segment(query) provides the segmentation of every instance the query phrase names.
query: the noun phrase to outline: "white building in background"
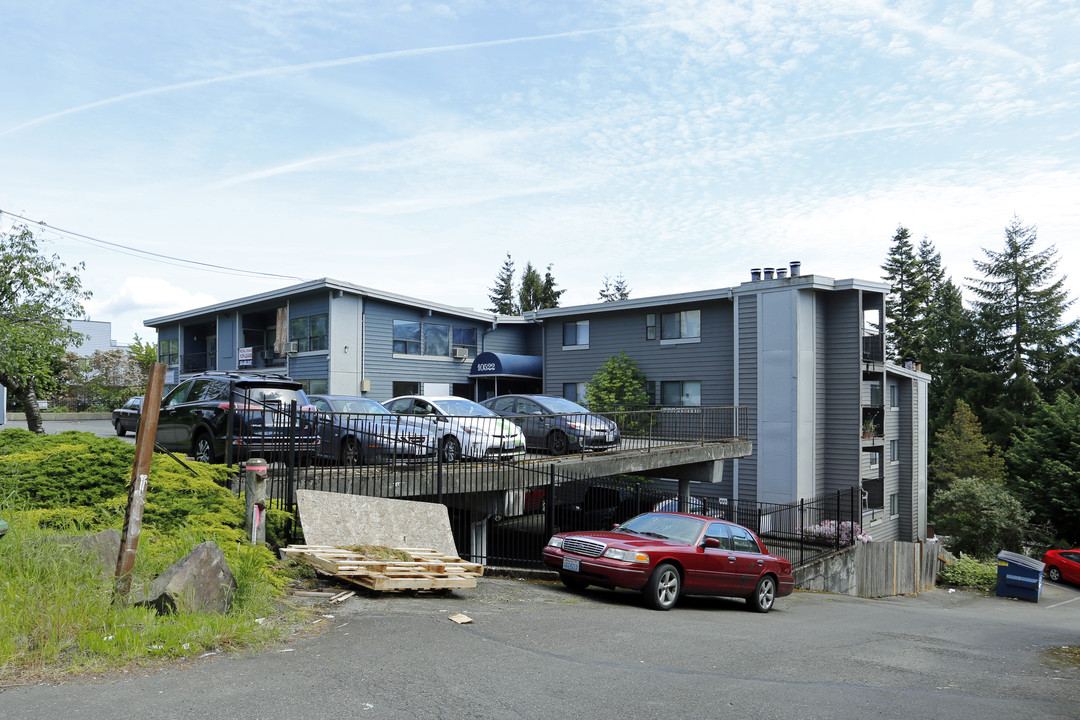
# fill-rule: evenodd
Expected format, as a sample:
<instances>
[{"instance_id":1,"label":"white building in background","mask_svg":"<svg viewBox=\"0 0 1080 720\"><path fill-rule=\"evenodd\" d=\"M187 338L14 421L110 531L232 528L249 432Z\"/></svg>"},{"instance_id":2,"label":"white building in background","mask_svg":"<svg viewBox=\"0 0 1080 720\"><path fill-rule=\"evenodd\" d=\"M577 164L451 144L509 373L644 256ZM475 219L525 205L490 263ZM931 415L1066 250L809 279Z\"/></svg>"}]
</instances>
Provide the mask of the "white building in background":
<instances>
[{"instance_id":1,"label":"white building in background","mask_svg":"<svg viewBox=\"0 0 1080 720\"><path fill-rule=\"evenodd\" d=\"M85 336L81 345L68 345L65 350L83 356L91 356L97 351L106 351L119 348L124 349L128 348L128 344L120 344L111 338L111 322L103 321L79 320L68 320L69 327Z\"/></svg>"}]
</instances>

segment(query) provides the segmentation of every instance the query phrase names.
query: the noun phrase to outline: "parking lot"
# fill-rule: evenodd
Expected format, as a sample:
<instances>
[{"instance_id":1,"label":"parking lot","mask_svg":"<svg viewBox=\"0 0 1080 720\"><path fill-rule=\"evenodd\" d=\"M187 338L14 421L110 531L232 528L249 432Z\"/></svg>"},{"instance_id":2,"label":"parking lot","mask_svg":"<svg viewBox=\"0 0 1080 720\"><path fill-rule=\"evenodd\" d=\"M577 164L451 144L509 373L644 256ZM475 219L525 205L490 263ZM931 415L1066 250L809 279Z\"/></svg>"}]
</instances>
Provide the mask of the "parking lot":
<instances>
[{"instance_id":1,"label":"parking lot","mask_svg":"<svg viewBox=\"0 0 1080 720\"><path fill-rule=\"evenodd\" d=\"M1039 604L940 589L914 597L874 600L799 591L766 615L750 614L738 600L685 598L669 613L643 609L636 594L593 589L576 595L555 584L484 577L475 590L456 591L452 597L356 596L340 606L319 606L318 633L251 657L218 655L167 670L6 689L0 696L5 718L62 717L221 718L371 717L376 718L615 718L668 717L711 718L1076 718L1080 667L1058 660L1061 646L1080 646L1080 590L1048 585ZM462 612L475 622L458 626L448 618Z\"/></svg>"}]
</instances>

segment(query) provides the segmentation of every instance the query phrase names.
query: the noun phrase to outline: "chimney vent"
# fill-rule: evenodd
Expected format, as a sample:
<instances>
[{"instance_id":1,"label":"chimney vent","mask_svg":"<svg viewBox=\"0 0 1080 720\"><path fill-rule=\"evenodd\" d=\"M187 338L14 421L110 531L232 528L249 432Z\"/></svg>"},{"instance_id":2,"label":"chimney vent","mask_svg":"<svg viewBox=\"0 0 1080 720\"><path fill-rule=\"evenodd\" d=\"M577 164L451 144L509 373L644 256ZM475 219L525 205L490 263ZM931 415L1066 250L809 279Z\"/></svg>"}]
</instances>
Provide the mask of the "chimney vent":
<instances>
[{"instance_id":1,"label":"chimney vent","mask_svg":"<svg viewBox=\"0 0 1080 720\"><path fill-rule=\"evenodd\" d=\"M786 278L788 270L785 268L778 267L776 270L776 277L779 279Z\"/></svg>"},{"instance_id":2,"label":"chimney vent","mask_svg":"<svg viewBox=\"0 0 1080 720\"><path fill-rule=\"evenodd\" d=\"M761 281L761 272L762 272L760 268L752 268L750 272L751 272L751 281Z\"/></svg>"},{"instance_id":3,"label":"chimney vent","mask_svg":"<svg viewBox=\"0 0 1080 720\"><path fill-rule=\"evenodd\" d=\"M790 274L792 277L796 277L800 275L801 271L801 261L790 261Z\"/></svg>"},{"instance_id":4,"label":"chimney vent","mask_svg":"<svg viewBox=\"0 0 1080 720\"><path fill-rule=\"evenodd\" d=\"M769 280L774 279L774 268L770 267L764 267L764 279Z\"/></svg>"}]
</instances>

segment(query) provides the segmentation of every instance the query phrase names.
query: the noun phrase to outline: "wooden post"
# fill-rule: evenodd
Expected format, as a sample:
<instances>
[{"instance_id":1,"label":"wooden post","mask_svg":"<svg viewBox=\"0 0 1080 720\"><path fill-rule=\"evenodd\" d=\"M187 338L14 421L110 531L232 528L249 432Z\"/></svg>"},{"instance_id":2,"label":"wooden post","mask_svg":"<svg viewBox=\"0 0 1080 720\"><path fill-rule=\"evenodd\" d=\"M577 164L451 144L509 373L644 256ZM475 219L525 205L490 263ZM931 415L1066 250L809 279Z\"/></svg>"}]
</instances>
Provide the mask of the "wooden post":
<instances>
[{"instance_id":1,"label":"wooden post","mask_svg":"<svg viewBox=\"0 0 1080 720\"><path fill-rule=\"evenodd\" d=\"M131 575L135 562L150 470L154 448L166 368L163 363L154 363L151 367L135 443L136 455L129 487L129 497L115 574L115 587L114 602L126 598L131 588Z\"/></svg>"}]
</instances>

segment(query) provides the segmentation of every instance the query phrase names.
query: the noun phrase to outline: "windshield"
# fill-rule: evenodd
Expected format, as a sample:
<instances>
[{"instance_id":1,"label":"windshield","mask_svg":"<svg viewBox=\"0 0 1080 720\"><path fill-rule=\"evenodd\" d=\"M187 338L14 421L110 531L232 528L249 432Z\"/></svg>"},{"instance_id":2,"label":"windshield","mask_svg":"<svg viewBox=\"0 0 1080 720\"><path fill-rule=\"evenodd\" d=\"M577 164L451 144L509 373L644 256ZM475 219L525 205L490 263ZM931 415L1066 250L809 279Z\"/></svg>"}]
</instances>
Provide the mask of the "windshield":
<instances>
[{"instance_id":1,"label":"windshield","mask_svg":"<svg viewBox=\"0 0 1080 720\"><path fill-rule=\"evenodd\" d=\"M391 414L389 410L373 400L362 398L350 398L346 399L333 399L331 403L336 412L366 414L374 414L387 415Z\"/></svg>"},{"instance_id":2,"label":"windshield","mask_svg":"<svg viewBox=\"0 0 1080 720\"><path fill-rule=\"evenodd\" d=\"M545 398L542 403L547 406L552 413L585 413L589 412L586 408L574 402L561 398Z\"/></svg>"},{"instance_id":3,"label":"windshield","mask_svg":"<svg viewBox=\"0 0 1080 720\"><path fill-rule=\"evenodd\" d=\"M696 542L700 536L706 521L687 517L657 513L647 513L631 519L616 528L617 531L628 531L662 539L669 539L689 544Z\"/></svg>"},{"instance_id":4,"label":"windshield","mask_svg":"<svg viewBox=\"0 0 1080 720\"><path fill-rule=\"evenodd\" d=\"M447 415L455 417L474 416L497 416L494 412L474 402L464 399L446 399L431 402L435 405Z\"/></svg>"}]
</instances>

